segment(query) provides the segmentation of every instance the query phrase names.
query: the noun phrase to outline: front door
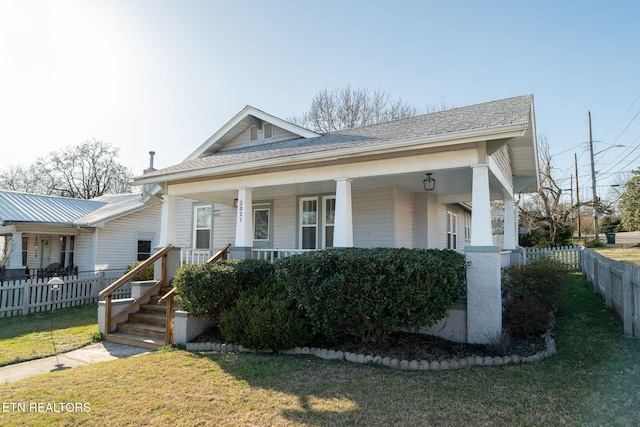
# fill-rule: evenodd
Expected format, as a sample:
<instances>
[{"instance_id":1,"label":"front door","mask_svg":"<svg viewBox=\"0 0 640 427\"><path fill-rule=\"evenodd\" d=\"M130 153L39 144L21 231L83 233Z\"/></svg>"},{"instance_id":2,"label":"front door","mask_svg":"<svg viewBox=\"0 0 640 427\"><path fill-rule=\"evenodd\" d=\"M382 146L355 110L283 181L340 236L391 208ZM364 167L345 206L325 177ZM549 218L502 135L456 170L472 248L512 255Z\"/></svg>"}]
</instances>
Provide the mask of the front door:
<instances>
[{"instance_id":1,"label":"front door","mask_svg":"<svg viewBox=\"0 0 640 427\"><path fill-rule=\"evenodd\" d=\"M253 247L257 249L273 249L273 220L272 216L273 212L273 202L253 202L253 235L254 233Z\"/></svg>"}]
</instances>

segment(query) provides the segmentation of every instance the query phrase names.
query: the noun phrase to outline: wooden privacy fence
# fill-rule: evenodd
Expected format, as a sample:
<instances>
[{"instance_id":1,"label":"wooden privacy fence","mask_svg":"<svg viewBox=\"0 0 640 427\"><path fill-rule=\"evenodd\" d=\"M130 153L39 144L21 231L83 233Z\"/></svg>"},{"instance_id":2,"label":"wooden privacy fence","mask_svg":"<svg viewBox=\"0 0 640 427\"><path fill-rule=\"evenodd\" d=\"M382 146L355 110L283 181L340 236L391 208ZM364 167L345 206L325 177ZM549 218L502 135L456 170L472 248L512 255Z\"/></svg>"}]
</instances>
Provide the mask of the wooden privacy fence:
<instances>
[{"instance_id":1,"label":"wooden privacy fence","mask_svg":"<svg viewBox=\"0 0 640 427\"><path fill-rule=\"evenodd\" d=\"M594 292L604 299L606 307L615 311L623 320L624 335L640 337L640 267L630 264L617 261L607 258L596 252L585 248L582 252L582 271L588 281L593 284Z\"/></svg>"},{"instance_id":2,"label":"wooden privacy fence","mask_svg":"<svg viewBox=\"0 0 640 427\"><path fill-rule=\"evenodd\" d=\"M569 268L579 270L581 267L581 246L561 246L563 247L547 248L522 248L523 252L523 257L528 261L535 260L544 256L549 256L565 264Z\"/></svg>"},{"instance_id":3,"label":"wooden privacy fence","mask_svg":"<svg viewBox=\"0 0 640 427\"><path fill-rule=\"evenodd\" d=\"M0 318L70 307L98 302L100 291L108 286L122 276L122 271L104 272L63 277L64 284L60 285L59 290L53 290L46 278L38 279L30 279L0 282ZM130 285L120 289L117 298L129 298L131 290Z\"/></svg>"}]
</instances>

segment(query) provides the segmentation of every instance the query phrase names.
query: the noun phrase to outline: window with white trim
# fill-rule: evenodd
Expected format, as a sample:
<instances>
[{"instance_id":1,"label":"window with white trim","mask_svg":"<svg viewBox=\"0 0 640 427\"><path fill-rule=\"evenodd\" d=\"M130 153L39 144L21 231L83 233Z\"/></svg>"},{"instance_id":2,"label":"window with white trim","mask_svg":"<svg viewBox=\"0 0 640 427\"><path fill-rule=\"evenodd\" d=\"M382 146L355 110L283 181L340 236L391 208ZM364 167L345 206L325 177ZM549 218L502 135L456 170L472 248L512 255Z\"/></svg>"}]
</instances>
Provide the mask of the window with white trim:
<instances>
[{"instance_id":1,"label":"window with white trim","mask_svg":"<svg viewBox=\"0 0 640 427\"><path fill-rule=\"evenodd\" d=\"M471 239L471 216L469 213L465 213L465 217L464 236L466 241L470 241Z\"/></svg>"},{"instance_id":2,"label":"window with white trim","mask_svg":"<svg viewBox=\"0 0 640 427\"><path fill-rule=\"evenodd\" d=\"M212 227L212 221L213 209L211 205L194 206L194 212L193 249L211 249Z\"/></svg>"},{"instance_id":3,"label":"window with white trim","mask_svg":"<svg viewBox=\"0 0 640 427\"><path fill-rule=\"evenodd\" d=\"M274 137L273 136L273 124L264 122L263 125L264 138L266 139Z\"/></svg>"},{"instance_id":4,"label":"window with white trim","mask_svg":"<svg viewBox=\"0 0 640 427\"><path fill-rule=\"evenodd\" d=\"M457 249L457 215L451 212L447 212L447 249Z\"/></svg>"},{"instance_id":5,"label":"window with white trim","mask_svg":"<svg viewBox=\"0 0 640 427\"><path fill-rule=\"evenodd\" d=\"M324 230L323 248L333 248L334 234L335 216L336 196L324 196L323 199L324 216L323 214L324 222L323 226Z\"/></svg>"},{"instance_id":6,"label":"window with white trim","mask_svg":"<svg viewBox=\"0 0 640 427\"><path fill-rule=\"evenodd\" d=\"M259 241L268 241L270 236L269 235L269 226L270 208L255 208L254 211L254 220L253 224L254 230L254 240Z\"/></svg>"},{"instance_id":7,"label":"window with white trim","mask_svg":"<svg viewBox=\"0 0 640 427\"><path fill-rule=\"evenodd\" d=\"M300 198L300 224L301 228L300 233L300 249L317 249L318 221L318 200L317 196L312 198Z\"/></svg>"},{"instance_id":8,"label":"window with white trim","mask_svg":"<svg viewBox=\"0 0 640 427\"><path fill-rule=\"evenodd\" d=\"M76 237L72 235L67 236L60 236L61 243L60 260L60 264L63 268L66 267L73 266L74 264L75 238Z\"/></svg>"},{"instance_id":9,"label":"window with white trim","mask_svg":"<svg viewBox=\"0 0 640 427\"><path fill-rule=\"evenodd\" d=\"M252 141L256 141L258 138L258 130L256 126L252 125L251 127L250 125L250 133L249 140Z\"/></svg>"}]
</instances>

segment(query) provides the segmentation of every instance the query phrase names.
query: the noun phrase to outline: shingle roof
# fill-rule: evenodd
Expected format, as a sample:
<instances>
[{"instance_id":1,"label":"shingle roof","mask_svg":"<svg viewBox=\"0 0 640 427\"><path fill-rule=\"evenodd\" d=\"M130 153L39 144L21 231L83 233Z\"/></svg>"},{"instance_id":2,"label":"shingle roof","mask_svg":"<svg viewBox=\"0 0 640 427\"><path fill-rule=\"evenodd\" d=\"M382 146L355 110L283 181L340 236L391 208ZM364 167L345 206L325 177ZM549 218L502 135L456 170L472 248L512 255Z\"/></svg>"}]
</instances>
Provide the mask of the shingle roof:
<instances>
[{"instance_id":1,"label":"shingle roof","mask_svg":"<svg viewBox=\"0 0 640 427\"><path fill-rule=\"evenodd\" d=\"M145 179L177 173L246 163L255 161L284 158L301 154L318 153L343 149L351 149L376 150L388 142L447 135L454 139L457 134L474 131L498 129L502 127L514 125L528 125L533 99L532 94L464 107L457 108L359 128L327 133L315 138L302 138L265 144L244 148L220 151L216 153L180 163L145 175L136 179Z\"/></svg>"},{"instance_id":2,"label":"shingle roof","mask_svg":"<svg viewBox=\"0 0 640 427\"><path fill-rule=\"evenodd\" d=\"M119 217L146 207L140 194L129 194L105 195L90 200L69 198L34 194L4 190L0 190L0 225L8 223L22 222L77 225L93 225Z\"/></svg>"}]
</instances>

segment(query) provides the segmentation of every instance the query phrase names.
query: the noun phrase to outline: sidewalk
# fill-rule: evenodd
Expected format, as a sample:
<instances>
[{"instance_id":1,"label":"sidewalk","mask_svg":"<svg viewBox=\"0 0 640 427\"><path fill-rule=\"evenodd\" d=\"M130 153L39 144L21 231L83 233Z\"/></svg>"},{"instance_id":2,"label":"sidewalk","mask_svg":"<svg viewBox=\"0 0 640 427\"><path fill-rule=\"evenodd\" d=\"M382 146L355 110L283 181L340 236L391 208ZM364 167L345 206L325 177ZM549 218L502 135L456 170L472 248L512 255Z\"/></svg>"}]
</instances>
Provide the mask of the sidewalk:
<instances>
[{"instance_id":1,"label":"sidewalk","mask_svg":"<svg viewBox=\"0 0 640 427\"><path fill-rule=\"evenodd\" d=\"M151 353L150 350L117 343L103 341L99 343L90 345L85 347L55 356L0 367L0 384L4 384L17 381L33 376L55 371L68 369L79 366L138 355Z\"/></svg>"}]
</instances>

